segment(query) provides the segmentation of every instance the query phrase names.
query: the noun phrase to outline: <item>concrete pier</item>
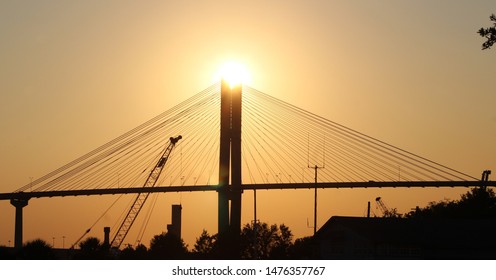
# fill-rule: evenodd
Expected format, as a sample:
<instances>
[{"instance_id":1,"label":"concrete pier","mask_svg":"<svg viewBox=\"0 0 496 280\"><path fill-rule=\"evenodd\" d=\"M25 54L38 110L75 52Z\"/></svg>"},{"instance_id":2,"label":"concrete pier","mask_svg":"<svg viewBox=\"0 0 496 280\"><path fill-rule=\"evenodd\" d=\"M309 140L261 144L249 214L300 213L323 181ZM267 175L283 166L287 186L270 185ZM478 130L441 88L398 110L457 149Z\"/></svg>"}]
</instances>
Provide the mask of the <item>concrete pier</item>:
<instances>
[{"instance_id":1,"label":"concrete pier","mask_svg":"<svg viewBox=\"0 0 496 280\"><path fill-rule=\"evenodd\" d=\"M28 199L11 199L10 202L16 209L15 220L15 235L14 246L16 250L20 250L22 248L23 244L23 208L28 205Z\"/></svg>"}]
</instances>

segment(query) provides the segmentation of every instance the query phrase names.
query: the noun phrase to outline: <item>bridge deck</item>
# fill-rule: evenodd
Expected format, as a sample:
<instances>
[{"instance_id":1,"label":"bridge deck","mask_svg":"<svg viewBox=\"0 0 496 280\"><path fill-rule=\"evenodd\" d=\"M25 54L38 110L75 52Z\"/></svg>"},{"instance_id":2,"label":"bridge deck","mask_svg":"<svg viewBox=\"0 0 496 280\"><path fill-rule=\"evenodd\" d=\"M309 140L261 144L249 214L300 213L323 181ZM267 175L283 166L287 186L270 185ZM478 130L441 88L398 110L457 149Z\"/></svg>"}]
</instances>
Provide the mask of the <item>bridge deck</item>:
<instances>
[{"instance_id":1,"label":"bridge deck","mask_svg":"<svg viewBox=\"0 0 496 280\"><path fill-rule=\"evenodd\" d=\"M26 192L0 193L0 200L21 199L26 199L48 197L83 196L125 194L150 193L185 192L212 191L216 191L220 188L216 185L205 185L201 186L165 186L147 187L125 188L91 189L35 192ZM483 186L492 187L496 187L496 181L389 181L383 182L369 181L367 182L328 182L330 183L321 182L317 183L317 188L322 189L357 188L406 188L447 187L451 188L456 187L478 187ZM262 190L285 189L311 189L315 188L315 183L271 183L269 184L245 184L240 187L244 190Z\"/></svg>"}]
</instances>

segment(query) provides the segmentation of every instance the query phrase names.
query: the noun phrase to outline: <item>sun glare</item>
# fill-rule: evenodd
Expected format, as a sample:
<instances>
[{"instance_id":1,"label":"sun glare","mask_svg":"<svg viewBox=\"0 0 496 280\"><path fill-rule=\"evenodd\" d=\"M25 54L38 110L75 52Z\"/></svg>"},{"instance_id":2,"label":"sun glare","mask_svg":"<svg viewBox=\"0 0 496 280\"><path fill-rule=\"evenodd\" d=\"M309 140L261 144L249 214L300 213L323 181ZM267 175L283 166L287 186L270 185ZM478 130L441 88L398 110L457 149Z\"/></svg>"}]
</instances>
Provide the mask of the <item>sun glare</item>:
<instances>
[{"instance_id":1,"label":"sun glare","mask_svg":"<svg viewBox=\"0 0 496 280\"><path fill-rule=\"evenodd\" d=\"M249 82L250 77L249 73L245 67L241 64L236 62L228 62L223 65L219 71L217 79L222 79L228 82L231 87Z\"/></svg>"}]
</instances>

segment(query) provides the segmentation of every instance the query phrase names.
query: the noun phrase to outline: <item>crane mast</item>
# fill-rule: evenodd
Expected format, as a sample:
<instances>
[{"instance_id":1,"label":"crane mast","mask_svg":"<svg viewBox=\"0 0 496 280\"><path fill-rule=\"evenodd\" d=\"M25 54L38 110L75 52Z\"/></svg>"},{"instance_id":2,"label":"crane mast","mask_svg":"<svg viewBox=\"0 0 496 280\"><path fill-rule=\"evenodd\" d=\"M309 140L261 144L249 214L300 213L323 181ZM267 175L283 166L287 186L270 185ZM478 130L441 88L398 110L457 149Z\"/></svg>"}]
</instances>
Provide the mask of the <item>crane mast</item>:
<instances>
[{"instance_id":1,"label":"crane mast","mask_svg":"<svg viewBox=\"0 0 496 280\"><path fill-rule=\"evenodd\" d=\"M127 214L120 226L113 239L111 243L111 247L115 248L119 248L124 240L135 220L142 208L150 193L139 193L136 197ZM183 137L180 135L176 137L171 137L169 144L165 149L160 158L148 176L143 186L144 187L154 187L176 143Z\"/></svg>"}]
</instances>

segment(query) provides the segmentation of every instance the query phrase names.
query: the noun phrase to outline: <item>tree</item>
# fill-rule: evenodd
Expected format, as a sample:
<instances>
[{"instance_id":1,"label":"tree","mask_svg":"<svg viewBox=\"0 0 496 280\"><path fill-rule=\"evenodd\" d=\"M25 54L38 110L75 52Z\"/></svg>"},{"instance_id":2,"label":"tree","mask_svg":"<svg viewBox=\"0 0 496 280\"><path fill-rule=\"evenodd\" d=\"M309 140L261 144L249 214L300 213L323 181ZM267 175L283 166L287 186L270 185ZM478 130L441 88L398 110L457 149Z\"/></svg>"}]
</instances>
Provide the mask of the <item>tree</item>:
<instances>
[{"instance_id":1,"label":"tree","mask_svg":"<svg viewBox=\"0 0 496 280\"><path fill-rule=\"evenodd\" d=\"M168 232L169 233L163 233L159 235L155 235L152 239L150 243L150 254L151 258L156 259L186 259L188 251L184 241L175 235Z\"/></svg>"},{"instance_id":2,"label":"tree","mask_svg":"<svg viewBox=\"0 0 496 280\"><path fill-rule=\"evenodd\" d=\"M299 238L295 240L293 245L290 251L290 258L293 259L314 259L316 258L314 249L316 245L313 236L309 236L307 237Z\"/></svg>"},{"instance_id":3,"label":"tree","mask_svg":"<svg viewBox=\"0 0 496 280\"><path fill-rule=\"evenodd\" d=\"M5 246L0 246L0 260L11 260L15 259L15 255L13 253L12 248L9 248Z\"/></svg>"},{"instance_id":4,"label":"tree","mask_svg":"<svg viewBox=\"0 0 496 280\"><path fill-rule=\"evenodd\" d=\"M94 237L89 237L79 243L80 250L75 256L76 259L93 260L110 259L111 257L108 246L105 246L98 238Z\"/></svg>"},{"instance_id":5,"label":"tree","mask_svg":"<svg viewBox=\"0 0 496 280\"><path fill-rule=\"evenodd\" d=\"M461 216L468 218L483 218L496 217L496 195L493 189L481 188L474 188L462 196L458 203L458 208L460 208Z\"/></svg>"},{"instance_id":6,"label":"tree","mask_svg":"<svg viewBox=\"0 0 496 280\"><path fill-rule=\"evenodd\" d=\"M99 239L95 237L88 237L88 238L80 242L79 245L80 249L86 251L96 251L100 249L101 243Z\"/></svg>"},{"instance_id":7,"label":"tree","mask_svg":"<svg viewBox=\"0 0 496 280\"><path fill-rule=\"evenodd\" d=\"M47 259L45 260L55 259L55 255L52 249L52 246L50 245L45 241L41 239L34 239L36 240L29 241L23 245L21 255L23 259L40 260Z\"/></svg>"},{"instance_id":8,"label":"tree","mask_svg":"<svg viewBox=\"0 0 496 280\"><path fill-rule=\"evenodd\" d=\"M283 224L280 224L278 234L276 234L275 239L274 247L271 252L270 254L270 258L273 259L288 259L290 255L290 251L293 244L292 241L293 235L289 228Z\"/></svg>"},{"instance_id":9,"label":"tree","mask_svg":"<svg viewBox=\"0 0 496 280\"><path fill-rule=\"evenodd\" d=\"M496 17L493 13L490 17L490 19L493 23L494 27L482 28L478 30L478 34L482 37L486 38L486 40L482 45L482 50L489 49L495 42L496 44Z\"/></svg>"},{"instance_id":10,"label":"tree","mask_svg":"<svg viewBox=\"0 0 496 280\"><path fill-rule=\"evenodd\" d=\"M386 218L401 218L402 216L402 214L398 212L397 208L393 208L389 209L386 209L383 213L383 217Z\"/></svg>"},{"instance_id":11,"label":"tree","mask_svg":"<svg viewBox=\"0 0 496 280\"><path fill-rule=\"evenodd\" d=\"M246 224L241 231L241 258L246 259L289 259L289 252L292 245L292 238L293 236L289 228L282 223L280 227L274 224L269 227L267 223L256 223L256 229L254 224Z\"/></svg>"},{"instance_id":12,"label":"tree","mask_svg":"<svg viewBox=\"0 0 496 280\"><path fill-rule=\"evenodd\" d=\"M127 246L123 249L121 251L119 255L119 259L126 260L140 260L149 259L148 250L145 245L141 244L138 244L135 249L130 245Z\"/></svg>"},{"instance_id":13,"label":"tree","mask_svg":"<svg viewBox=\"0 0 496 280\"><path fill-rule=\"evenodd\" d=\"M256 227L252 224L248 224L244 225L239 236L233 237L234 233L228 232L223 235L216 234L211 236L205 229L196 240L192 253L192 257L196 259L309 259L314 258L314 242L312 237L301 238L296 240L293 245L293 235L290 229L282 223L280 226L274 224L270 226L266 223L257 223ZM239 253L233 254L232 248L239 249Z\"/></svg>"},{"instance_id":14,"label":"tree","mask_svg":"<svg viewBox=\"0 0 496 280\"><path fill-rule=\"evenodd\" d=\"M211 235L204 229L201 234L196 240L196 242L192 251L193 254L195 258L203 259L207 259L212 257L212 253L214 249L215 244L217 240L217 235Z\"/></svg>"},{"instance_id":15,"label":"tree","mask_svg":"<svg viewBox=\"0 0 496 280\"><path fill-rule=\"evenodd\" d=\"M496 217L496 193L491 189L478 187L470 190L465 194L461 195L460 199L455 201L445 200L437 202L430 202L426 208L418 208L404 216L408 218L468 218L472 219L477 218L492 218Z\"/></svg>"}]
</instances>

